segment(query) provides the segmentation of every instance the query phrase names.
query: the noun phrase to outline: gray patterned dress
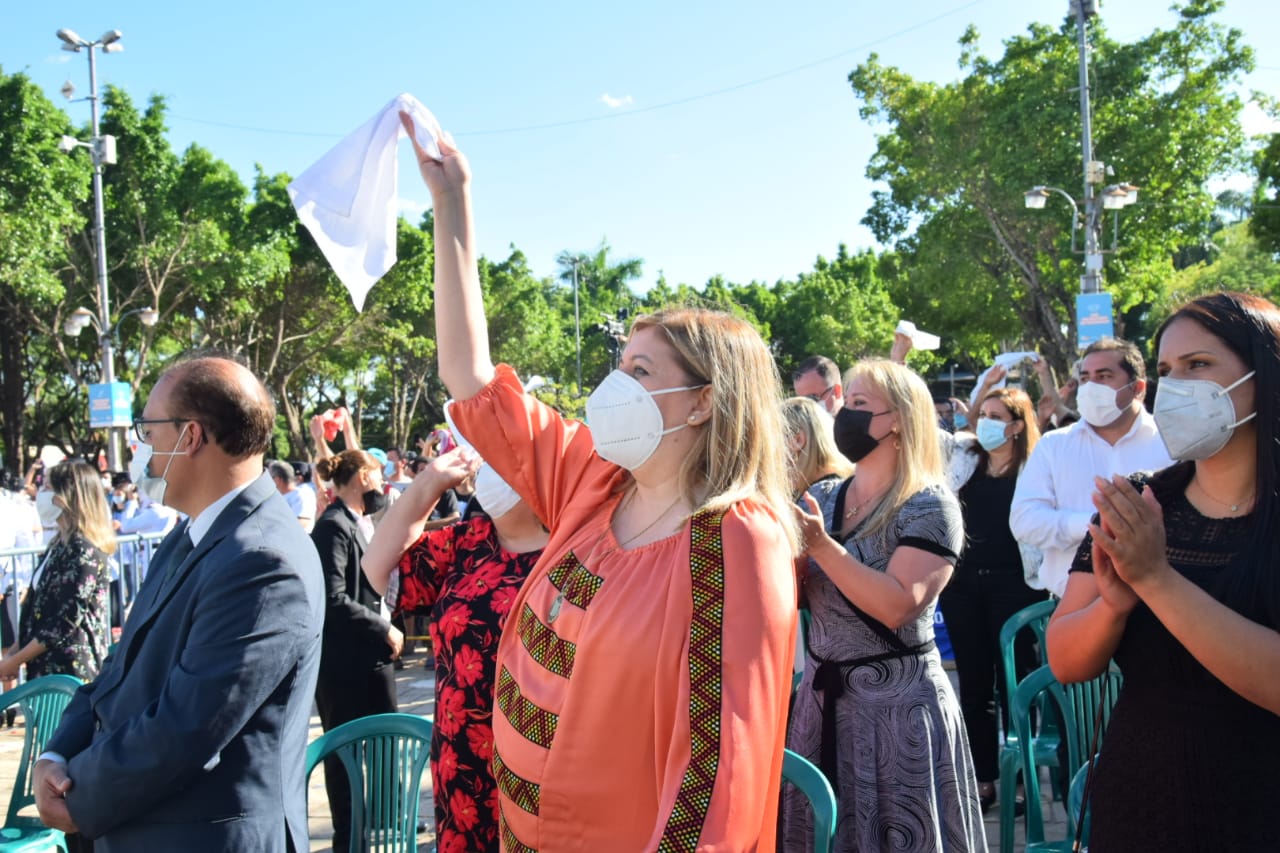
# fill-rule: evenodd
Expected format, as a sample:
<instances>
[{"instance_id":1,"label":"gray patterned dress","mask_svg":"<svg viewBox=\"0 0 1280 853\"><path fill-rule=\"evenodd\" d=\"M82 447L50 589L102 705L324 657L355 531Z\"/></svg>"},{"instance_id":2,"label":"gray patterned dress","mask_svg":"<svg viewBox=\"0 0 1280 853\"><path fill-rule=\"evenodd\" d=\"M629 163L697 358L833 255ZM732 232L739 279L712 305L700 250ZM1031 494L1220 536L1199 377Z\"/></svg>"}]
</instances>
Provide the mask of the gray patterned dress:
<instances>
[{"instance_id":1,"label":"gray patterned dress","mask_svg":"<svg viewBox=\"0 0 1280 853\"><path fill-rule=\"evenodd\" d=\"M805 673L796 693L786 745L824 769L836 790L838 805L836 848L841 851L987 851L974 770L958 704L933 643L933 618L936 602L930 602L916 620L893 633L880 624L879 631L862 619L817 565L811 562L805 588L811 615ZM848 551L867 566L884 572L896 547L909 546L955 559L964 542L960 509L954 496L940 485L913 494L883 534L860 538L857 529L843 542ZM787 785L783 796L781 837L785 851L812 851L812 817L802 794ZM837 513L840 491L832 491L821 507L829 530Z\"/></svg>"}]
</instances>

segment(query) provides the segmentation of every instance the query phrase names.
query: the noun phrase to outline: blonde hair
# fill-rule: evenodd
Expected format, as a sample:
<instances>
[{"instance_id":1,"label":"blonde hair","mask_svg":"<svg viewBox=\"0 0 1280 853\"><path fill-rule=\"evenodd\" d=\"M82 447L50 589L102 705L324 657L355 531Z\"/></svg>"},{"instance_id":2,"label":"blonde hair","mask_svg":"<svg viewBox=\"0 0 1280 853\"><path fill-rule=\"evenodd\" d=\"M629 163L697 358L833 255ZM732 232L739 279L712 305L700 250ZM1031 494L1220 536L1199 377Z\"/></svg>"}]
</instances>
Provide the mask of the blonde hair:
<instances>
[{"instance_id":1,"label":"blonde hair","mask_svg":"<svg viewBox=\"0 0 1280 853\"><path fill-rule=\"evenodd\" d=\"M908 499L922 489L943 483L943 470L936 412L929 389L922 378L905 366L883 359L868 359L860 362L847 373L849 380L864 379L877 394L885 399L891 410L897 414L898 431L882 440L896 442L899 448L894 478L888 490L864 524L863 536L883 533Z\"/></svg>"},{"instance_id":2,"label":"blonde hair","mask_svg":"<svg viewBox=\"0 0 1280 853\"><path fill-rule=\"evenodd\" d=\"M792 397L785 400L782 409L787 441L798 435L804 435L804 444L800 449L789 454L793 492L803 491L819 479L833 473L844 479L853 473L854 465L837 450L834 440L832 418L820 404L807 397Z\"/></svg>"},{"instance_id":3,"label":"blonde hair","mask_svg":"<svg viewBox=\"0 0 1280 853\"><path fill-rule=\"evenodd\" d=\"M63 461L52 468L49 475L50 487L62 511L59 520L60 537L65 543L73 534L79 534L105 556L116 552L117 543L105 490L98 472L87 462L77 459Z\"/></svg>"},{"instance_id":4,"label":"blonde hair","mask_svg":"<svg viewBox=\"0 0 1280 853\"><path fill-rule=\"evenodd\" d=\"M678 476L682 497L698 509L723 510L744 499L758 500L770 509L781 524L794 553L799 549L799 534L794 520L781 409L781 380L774 360L758 332L743 320L723 312L694 308L671 308L637 318L631 331L649 328L660 329L674 349L681 368L697 383L711 387L711 417L698 432L691 450L682 463Z\"/></svg>"}]
</instances>

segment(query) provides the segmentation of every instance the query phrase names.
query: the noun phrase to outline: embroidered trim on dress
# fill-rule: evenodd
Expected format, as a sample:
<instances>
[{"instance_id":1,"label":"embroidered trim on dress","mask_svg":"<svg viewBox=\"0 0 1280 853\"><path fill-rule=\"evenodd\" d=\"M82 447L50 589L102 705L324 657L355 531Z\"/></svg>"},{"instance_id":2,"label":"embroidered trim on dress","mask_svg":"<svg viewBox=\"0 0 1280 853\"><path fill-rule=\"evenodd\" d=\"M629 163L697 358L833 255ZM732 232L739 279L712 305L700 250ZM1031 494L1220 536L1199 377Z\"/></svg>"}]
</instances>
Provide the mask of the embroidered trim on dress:
<instances>
[{"instance_id":1,"label":"embroidered trim on dress","mask_svg":"<svg viewBox=\"0 0 1280 853\"><path fill-rule=\"evenodd\" d=\"M576 644L560 637L551 628L540 621L531 607L526 604L521 612L518 623L518 632L524 646L531 658L551 672L567 679L571 677L576 653Z\"/></svg>"},{"instance_id":2,"label":"embroidered trim on dress","mask_svg":"<svg viewBox=\"0 0 1280 853\"><path fill-rule=\"evenodd\" d=\"M658 848L659 851L694 851L709 809L718 768L722 685L722 648L724 605L724 560L722 530L723 513L697 513L691 521L690 565L692 594L692 613L689 648L690 707L690 760Z\"/></svg>"},{"instance_id":3,"label":"embroidered trim on dress","mask_svg":"<svg viewBox=\"0 0 1280 853\"><path fill-rule=\"evenodd\" d=\"M539 815L540 801L540 785L520 777L508 768L495 749L492 760L493 773L499 789L504 795L524 811L535 816Z\"/></svg>"},{"instance_id":4,"label":"embroidered trim on dress","mask_svg":"<svg viewBox=\"0 0 1280 853\"><path fill-rule=\"evenodd\" d=\"M502 848L507 853L538 853L535 849L528 846L519 841L509 827L506 821L500 813L499 818L499 825L503 841Z\"/></svg>"},{"instance_id":5,"label":"embroidered trim on dress","mask_svg":"<svg viewBox=\"0 0 1280 853\"><path fill-rule=\"evenodd\" d=\"M604 583L604 579L592 573L571 550L553 566L548 575L548 579L562 594L564 599L582 609L587 608Z\"/></svg>"},{"instance_id":6,"label":"embroidered trim on dress","mask_svg":"<svg viewBox=\"0 0 1280 853\"><path fill-rule=\"evenodd\" d=\"M558 722L558 715L537 706L523 696L519 686L507 668L503 667L499 675L495 694L498 706L516 731L533 743L546 749L550 749Z\"/></svg>"}]
</instances>

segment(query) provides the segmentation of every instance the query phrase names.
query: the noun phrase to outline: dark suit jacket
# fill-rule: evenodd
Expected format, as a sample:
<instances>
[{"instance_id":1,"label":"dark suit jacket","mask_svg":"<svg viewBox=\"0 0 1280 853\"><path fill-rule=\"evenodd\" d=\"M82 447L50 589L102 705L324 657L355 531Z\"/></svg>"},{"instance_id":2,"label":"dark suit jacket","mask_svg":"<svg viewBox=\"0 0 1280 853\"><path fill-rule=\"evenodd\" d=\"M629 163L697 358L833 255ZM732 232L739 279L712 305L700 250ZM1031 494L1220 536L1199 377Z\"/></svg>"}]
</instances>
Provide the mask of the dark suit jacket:
<instances>
[{"instance_id":1,"label":"dark suit jacket","mask_svg":"<svg viewBox=\"0 0 1280 853\"><path fill-rule=\"evenodd\" d=\"M386 638L391 624L380 615L380 597L370 584L359 564L366 547L355 517L341 499L335 499L320 516L311 532L324 571L326 594L326 611L320 680L328 684L341 683L355 672L367 672L391 659L391 651Z\"/></svg>"},{"instance_id":2,"label":"dark suit jacket","mask_svg":"<svg viewBox=\"0 0 1280 853\"><path fill-rule=\"evenodd\" d=\"M66 797L70 815L84 834L96 840L96 851L304 851L308 849L304 767L310 713L319 658L324 603L322 578L316 551L266 474L233 498L198 545L177 567L149 573L114 654L108 659L99 678L76 693L47 749L67 756L73 787ZM153 567L163 566L188 526L183 523L165 539L152 562Z\"/></svg>"}]
</instances>

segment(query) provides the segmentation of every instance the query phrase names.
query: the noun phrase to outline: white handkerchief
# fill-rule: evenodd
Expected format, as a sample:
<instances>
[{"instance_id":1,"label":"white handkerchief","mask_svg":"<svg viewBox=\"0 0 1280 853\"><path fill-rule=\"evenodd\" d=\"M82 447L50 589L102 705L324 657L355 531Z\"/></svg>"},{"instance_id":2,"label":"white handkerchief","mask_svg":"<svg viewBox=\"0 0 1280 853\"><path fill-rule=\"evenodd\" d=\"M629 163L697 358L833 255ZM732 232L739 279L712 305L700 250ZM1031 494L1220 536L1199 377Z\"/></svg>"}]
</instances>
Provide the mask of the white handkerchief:
<instances>
[{"instance_id":1,"label":"white handkerchief","mask_svg":"<svg viewBox=\"0 0 1280 853\"><path fill-rule=\"evenodd\" d=\"M918 329L912 321L901 320L895 329L896 333L903 334L910 338L914 349L921 350L937 350L940 345L940 337Z\"/></svg>"},{"instance_id":2,"label":"white handkerchief","mask_svg":"<svg viewBox=\"0 0 1280 853\"><path fill-rule=\"evenodd\" d=\"M993 367L998 366L1002 367L1007 371L1025 360L1036 362L1040 357L1038 353L1034 352L1021 351L998 354L993 360ZM978 405L977 393L992 368L988 368L980 374L970 397L970 408ZM1007 381L1003 379L993 385L991 390L1005 387Z\"/></svg>"},{"instance_id":3,"label":"white handkerchief","mask_svg":"<svg viewBox=\"0 0 1280 853\"><path fill-rule=\"evenodd\" d=\"M341 282L348 290L358 311L362 309L369 289L395 264L398 166L395 147L404 134L398 113L403 109L414 119L419 144L434 158L442 159L438 141L443 132L433 114L412 95L400 94L354 132L348 135L293 181L287 188L301 222L307 227Z\"/></svg>"}]
</instances>

